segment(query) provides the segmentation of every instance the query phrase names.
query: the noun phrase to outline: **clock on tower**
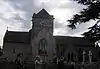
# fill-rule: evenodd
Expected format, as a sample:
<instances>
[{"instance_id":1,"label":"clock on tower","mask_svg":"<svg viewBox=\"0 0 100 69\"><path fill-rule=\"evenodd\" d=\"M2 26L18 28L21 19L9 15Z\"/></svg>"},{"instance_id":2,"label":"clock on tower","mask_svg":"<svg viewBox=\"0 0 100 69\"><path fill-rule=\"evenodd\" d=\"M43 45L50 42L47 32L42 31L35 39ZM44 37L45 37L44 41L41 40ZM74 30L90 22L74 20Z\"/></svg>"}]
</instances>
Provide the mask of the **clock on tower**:
<instances>
[{"instance_id":1,"label":"clock on tower","mask_svg":"<svg viewBox=\"0 0 100 69\"><path fill-rule=\"evenodd\" d=\"M45 20L41 20L41 23L40 21L41 26L45 26L43 27L47 26L47 22Z\"/></svg>"}]
</instances>

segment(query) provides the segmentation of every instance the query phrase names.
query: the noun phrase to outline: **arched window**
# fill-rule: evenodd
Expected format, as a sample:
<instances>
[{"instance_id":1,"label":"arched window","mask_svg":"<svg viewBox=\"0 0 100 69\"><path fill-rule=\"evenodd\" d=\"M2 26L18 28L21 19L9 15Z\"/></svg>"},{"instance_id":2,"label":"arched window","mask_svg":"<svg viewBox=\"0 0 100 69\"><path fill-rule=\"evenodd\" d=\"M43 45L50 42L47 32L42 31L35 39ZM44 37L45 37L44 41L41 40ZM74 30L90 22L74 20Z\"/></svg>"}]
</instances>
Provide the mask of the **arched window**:
<instances>
[{"instance_id":1,"label":"arched window","mask_svg":"<svg viewBox=\"0 0 100 69\"><path fill-rule=\"evenodd\" d=\"M15 53L15 49L13 49L12 52Z\"/></svg>"},{"instance_id":2,"label":"arched window","mask_svg":"<svg viewBox=\"0 0 100 69\"><path fill-rule=\"evenodd\" d=\"M44 53L42 54L46 53L46 50L47 42L45 38L41 38L43 39L40 39L39 44L39 54Z\"/></svg>"},{"instance_id":3,"label":"arched window","mask_svg":"<svg viewBox=\"0 0 100 69\"><path fill-rule=\"evenodd\" d=\"M70 53L68 51L68 61L70 61Z\"/></svg>"},{"instance_id":4,"label":"arched window","mask_svg":"<svg viewBox=\"0 0 100 69\"><path fill-rule=\"evenodd\" d=\"M72 51L71 54L71 61L74 61L74 55Z\"/></svg>"}]
</instances>

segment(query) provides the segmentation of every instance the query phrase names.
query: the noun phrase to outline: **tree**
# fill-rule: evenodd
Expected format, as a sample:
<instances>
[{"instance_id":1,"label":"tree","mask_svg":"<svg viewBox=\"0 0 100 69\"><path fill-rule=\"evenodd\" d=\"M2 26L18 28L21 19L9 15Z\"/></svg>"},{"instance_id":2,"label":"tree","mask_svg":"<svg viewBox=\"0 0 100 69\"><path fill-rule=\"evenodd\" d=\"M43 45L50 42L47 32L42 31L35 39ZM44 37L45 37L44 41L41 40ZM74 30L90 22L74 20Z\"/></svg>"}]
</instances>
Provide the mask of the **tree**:
<instances>
[{"instance_id":1,"label":"tree","mask_svg":"<svg viewBox=\"0 0 100 69\"><path fill-rule=\"evenodd\" d=\"M88 32L83 33L84 36L87 37L94 42L98 41L99 39L100 41L100 26L98 24L100 21L100 0L73 0L79 3L80 4L86 5L88 7L84 9L78 14L75 14L72 19L68 20L70 23L68 26L69 27L73 28L71 29L76 29L76 25L83 23L85 23L91 20L96 20L98 21L94 24L96 25L94 25L91 27L90 27Z\"/></svg>"}]
</instances>

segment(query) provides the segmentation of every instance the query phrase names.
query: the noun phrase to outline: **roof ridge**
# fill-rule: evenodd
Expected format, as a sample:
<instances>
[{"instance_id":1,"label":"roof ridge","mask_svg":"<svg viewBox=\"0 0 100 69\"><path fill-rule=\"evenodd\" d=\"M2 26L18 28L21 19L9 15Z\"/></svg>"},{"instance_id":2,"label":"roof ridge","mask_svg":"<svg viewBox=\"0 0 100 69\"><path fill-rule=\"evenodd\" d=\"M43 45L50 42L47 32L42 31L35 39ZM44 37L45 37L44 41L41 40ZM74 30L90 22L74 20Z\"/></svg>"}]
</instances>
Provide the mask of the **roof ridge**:
<instances>
[{"instance_id":1,"label":"roof ridge","mask_svg":"<svg viewBox=\"0 0 100 69\"><path fill-rule=\"evenodd\" d=\"M49 14L44 8L37 13L37 14L44 13L48 14L49 16Z\"/></svg>"},{"instance_id":2,"label":"roof ridge","mask_svg":"<svg viewBox=\"0 0 100 69\"><path fill-rule=\"evenodd\" d=\"M56 37L62 37L73 38L83 38L85 37L81 37L71 36L53 36Z\"/></svg>"},{"instance_id":3,"label":"roof ridge","mask_svg":"<svg viewBox=\"0 0 100 69\"><path fill-rule=\"evenodd\" d=\"M18 33L29 33L26 31L8 31L6 32Z\"/></svg>"}]
</instances>

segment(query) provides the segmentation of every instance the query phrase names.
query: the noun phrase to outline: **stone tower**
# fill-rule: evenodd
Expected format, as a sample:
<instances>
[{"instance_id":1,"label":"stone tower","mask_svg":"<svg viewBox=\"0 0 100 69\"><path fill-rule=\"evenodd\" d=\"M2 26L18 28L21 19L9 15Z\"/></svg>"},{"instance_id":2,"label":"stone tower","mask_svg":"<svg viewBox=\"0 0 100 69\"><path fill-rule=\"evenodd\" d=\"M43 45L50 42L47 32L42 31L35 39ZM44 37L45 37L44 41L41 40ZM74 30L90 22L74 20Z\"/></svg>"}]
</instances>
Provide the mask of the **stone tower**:
<instances>
[{"instance_id":1,"label":"stone tower","mask_svg":"<svg viewBox=\"0 0 100 69\"><path fill-rule=\"evenodd\" d=\"M53 35L53 21L54 19L52 15L48 15L50 14L44 9L41 10L41 11L36 14L36 13L33 14L32 21L32 31L35 33L32 35L37 35L40 30L45 28L48 29Z\"/></svg>"},{"instance_id":2,"label":"stone tower","mask_svg":"<svg viewBox=\"0 0 100 69\"><path fill-rule=\"evenodd\" d=\"M50 14L44 9L41 10L41 11L36 14L36 13L33 14L32 21L32 26L31 35L32 37L31 38L32 52L33 56L37 56L38 55L44 57L44 55L47 59L52 60L53 56L55 55L56 47L55 48L56 44L55 46L55 41L53 37L53 21L54 19L52 15L48 15Z\"/></svg>"}]
</instances>

